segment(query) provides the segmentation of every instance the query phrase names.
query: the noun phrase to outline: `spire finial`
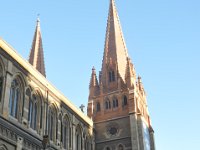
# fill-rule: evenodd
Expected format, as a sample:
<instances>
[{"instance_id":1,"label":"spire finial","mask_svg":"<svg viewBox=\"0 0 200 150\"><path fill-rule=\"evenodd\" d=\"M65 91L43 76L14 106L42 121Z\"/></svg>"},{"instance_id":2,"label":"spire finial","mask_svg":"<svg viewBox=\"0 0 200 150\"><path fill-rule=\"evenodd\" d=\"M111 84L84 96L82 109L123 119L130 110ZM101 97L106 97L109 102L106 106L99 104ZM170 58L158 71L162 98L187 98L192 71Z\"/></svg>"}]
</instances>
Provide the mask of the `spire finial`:
<instances>
[{"instance_id":1,"label":"spire finial","mask_svg":"<svg viewBox=\"0 0 200 150\"><path fill-rule=\"evenodd\" d=\"M94 66L92 68L92 73L96 73L96 70Z\"/></svg>"},{"instance_id":2,"label":"spire finial","mask_svg":"<svg viewBox=\"0 0 200 150\"><path fill-rule=\"evenodd\" d=\"M37 17L37 21L41 21L39 19L40 15L38 12Z\"/></svg>"},{"instance_id":3,"label":"spire finial","mask_svg":"<svg viewBox=\"0 0 200 150\"><path fill-rule=\"evenodd\" d=\"M39 26L40 22L39 16L40 16L39 12L37 15L37 26Z\"/></svg>"}]
</instances>

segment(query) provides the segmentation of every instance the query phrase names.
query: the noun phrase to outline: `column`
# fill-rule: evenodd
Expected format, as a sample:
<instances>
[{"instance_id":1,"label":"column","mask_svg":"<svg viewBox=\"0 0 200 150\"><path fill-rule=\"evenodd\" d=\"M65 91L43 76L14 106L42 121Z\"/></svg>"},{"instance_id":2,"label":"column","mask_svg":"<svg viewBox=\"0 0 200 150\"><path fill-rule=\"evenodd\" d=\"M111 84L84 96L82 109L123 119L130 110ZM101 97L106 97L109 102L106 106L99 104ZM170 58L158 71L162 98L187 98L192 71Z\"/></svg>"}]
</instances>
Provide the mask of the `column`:
<instances>
[{"instance_id":1,"label":"column","mask_svg":"<svg viewBox=\"0 0 200 150\"><path fill-rule=\"evenodd\" d=\"M72 126L72 149L75 150L76 150L76 125L74 123Z\"/></svg>"},{"instance_id":2,"label":"column","mask_svg":"<svg viewBox=\"0 0 200 150\"><path fill-rule=\"evenodd\" d=\"M132 150L140 150L139 139L138 127L137 122L137 115L134 113L129 115L130 119L130 128L131 136Z\"/></svg>"},{"instance_id":3,"label":"column","mask_svg":"<svg viewBox=\"0 0 200 150\"><path fill-rule=\"evenodd\" d=\"M17 140L17 145L16 150L22 150L23 146L23 138L22 137L18 137Z\"/></svg>"},{"instance_id":4,"label":"column","mask_svg":"<svg viewBox=\"0 0 200 150\"><path fill-rule=\"evenodd\" d=\"M7 70L8 72L6 73L5 84L5 91L3 101L4 99L3 108L3 116L6 118L8 118L9 114L9 103L10 91L12 79L12 75L11 73L13 64L11 64L13 63L9 61L8 64L8 70Z\"/></svg>"},{"instance_id":5,"label":"column","mask_svg":"<svg viewBox=\"0 0 200 150\"><path fill-rule=\"evenodd\" d=\"M150 140L151 150L156 150L155 145L154 133L153 129L150 129Z\"/></svg>"}]
</instances>

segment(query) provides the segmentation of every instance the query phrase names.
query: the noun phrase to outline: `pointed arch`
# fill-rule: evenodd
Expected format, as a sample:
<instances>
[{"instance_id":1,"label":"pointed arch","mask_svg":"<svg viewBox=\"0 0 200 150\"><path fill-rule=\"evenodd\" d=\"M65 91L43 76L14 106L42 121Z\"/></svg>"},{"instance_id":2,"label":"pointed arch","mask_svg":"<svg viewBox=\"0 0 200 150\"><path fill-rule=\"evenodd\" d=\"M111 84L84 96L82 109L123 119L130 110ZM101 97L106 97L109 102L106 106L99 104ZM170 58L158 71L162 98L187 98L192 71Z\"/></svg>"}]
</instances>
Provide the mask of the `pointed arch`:
<instances>
[{"instance_id":1,"label":"pointed arch","mask_svg":"<svg viewBox=\"0 0 200 150\"><path fill-rule=\"evenodd\" d=\"M109 82L114 82L115 80L115 74L114 70L110 70L109 73Z\"/></svg>"},{"instance_id":2,"label":"pointed arch","mask_svg":"<svg viewBox=\"0 0 200 150\"><path fill-rule=\"evenodd\" d=\"M111 109L111 104L109 98L106 98L105 101L105 108L106 110Z\"/></svg>"},{"instance_id":3,"label":"pointed arch","mask_svg":"<svg viewBox=\"0 0 200 150\"><path fill-rule=\"evenodd\" d=\"M101 111L101 109L100 102L97 102L96 105L96 110L97 112Z\"/></svg>"},{"instance_id":4,"label":"pointed arch","mask_svg":"<svg viewBox=\"0 0 200 150\"><path fill-rule=\"evenodd\" d=\"M128 105L128 100L126 95L123 96L123 101L122 105L124 106Z\"/></svg>"},{"instance_id":5,"label":"pointed arch","mask_svg":"<svg viewBox=\"0 0 200 150\"><path fill-rule=\"evenodd\" d=\"M113 96L113 108L117 108L118 106L118 100L116 96Z\"/></svg>"},{"instance_id":6,"label":"pointed arch","mask_svg":"<svg viewBox=\"0 0 200 150\"><path fill-rule=\"evenodd\" d=\"M120 143L119 145L118 143L117 150L125 150L125 146L124 145Z\"/></svg>"},{"instance_id":7,"label":"pointed arch","mask_svg":"<svg viewBox=\"0 0 200 150\"><path fill-rule=\"evenodd\" d=\"M87 132L85 139L85 150L92 150L92 138L90 134L88 133Z\"/></svg>"},{"instance_id":8,"label":"pointed arch","mask_svg":"<svg viewBox=\"0 0 200 150\"><path fill-rule=\"evenodd\" d=\"M76 135L75 133L76 137L75 140L76 138L76 149L74 150L82 150L82 144L83 146L82 141L83 143L82 138L82 131L83 131L81 126L79 123L76 128Z\"/></svg>"},{"instance_id":9,"label":"pointed arch","mask_svg":"<svg viewBox=\"0 0 200 150\"><path fill-rule=\"evenodd\" d=\"M38 122L37 127L38 132L41 128L42 130L43 125L43 121L42 118L43 120L44 108L43 110L44 106L44 97L40 89L39 88L35 88L34 90L34 94L35 93L37 97L36 96L37 100L36 102L37 110L38 112L36 117L38 118L35 118L36 122Z\"/></svg>"},{"instance_id":10,"label":"pointed arch","mask_svg":"<svg viewBox=\"0 0 200 150\"><path fill-rule=\"evenodd\" d=\"M26 86L25 81L22 75L20 74L16 74L13 78L12 82L11 83L10 93L9 102L9 114L14 117L20 121L22 117L24 104L24 94L25 84Z\"/></svg>"},{"instance_id":11,"label":"pointed arch","mask_svg":"<svg viewBox=\"0 0 200 150\"><path fill-rule=\"evenodd\" d=\"M25 77L21 72L18 72L13 75L13 79L17 78L20 79L24 88L24 90L26 86L28 86L27 82L28 83L26 78Z\"/></svg>"},{"instance_id":12,"label":"pointed arch","mask_svg":"<svg viewBox=\"0 0 200 150\"><path fill-rule=\"evenodd\" d=\"M0 150L8 150L6 146L3 144L4 145L0 145Z\"/></svg>"},{"instance_id":13,"label":"pointed arch","mask_svg":"<svg viewBox=\"0 0 200 150\"><path fill-rule=\"evenodd\" d=\"M65 149L69 149L70 145L71 146L70 142L71 144L71 134L70 121L69 117L66 113L63 117L62 133L63 148L64 147Z\"/></svg>"},{"instance_id":14,"label":"pointed arch","mask_svg":"<svg viewBox=\"0 0 200 150\"><path fill-rule=\"evenodd\" d=\"M55 104L51 104L49 107L48 118L48 129L49 137L51 141L56 142L56 134L57 136L56 131L57 131L56 127L57 123L56 124L57 120L57 112L58 112L56 108L56 105Z\"/></svg>"},{"instance_id":15,"label":"pointed arch","mask_svg":"<svg viewBox=\"0 0 200 150\"><path fill-rule=\"evenodd\" d=\"M105 150L112 150L110 146L106 145L104 149Z\"/></svg>"}]
</instances>

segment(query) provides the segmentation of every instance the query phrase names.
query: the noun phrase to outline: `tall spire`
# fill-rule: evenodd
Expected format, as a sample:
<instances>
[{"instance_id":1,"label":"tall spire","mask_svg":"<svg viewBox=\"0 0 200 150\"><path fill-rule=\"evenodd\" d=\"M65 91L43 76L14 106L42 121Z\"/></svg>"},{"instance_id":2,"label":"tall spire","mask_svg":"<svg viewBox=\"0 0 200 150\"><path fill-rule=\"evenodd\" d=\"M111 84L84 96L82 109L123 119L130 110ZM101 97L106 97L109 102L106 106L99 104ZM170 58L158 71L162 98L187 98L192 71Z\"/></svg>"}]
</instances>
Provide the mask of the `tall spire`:
<instances>
[{"instance_id":1,"label":"tall spire","mask_svg":"<svg viewBox=\"0 0 200 150\"><path fill-rule=\"evenodd\" d=\"M114 0L110 0L110 5L107 23L106 37L105 42L104 53L102 67L102 80L105 80L101 82L106 82L106 77L105 77L107 73L106 69L107 67L110 63L115 64L119 75L122 79L124 82L125 80L125 74L126 70L127 60L128 55L127 50L123 36L119 19L117 12L117 11Z\"/></svg>"},{"instance_id":2,"label":"tall spire","mask_svg":"<svg viewBox=\"0 0 200 150\"><path fill-rule=\"evenodd\" d=\"M40 21L38 17L37 22L35 32L32 44L32 47L30 53L29 59L29 63L33 65L33 67L37 69L40 73L46 77L45 69L44 58L43 48L42 44L42 40L40 26Z\"/></svg>"}]
</instances>

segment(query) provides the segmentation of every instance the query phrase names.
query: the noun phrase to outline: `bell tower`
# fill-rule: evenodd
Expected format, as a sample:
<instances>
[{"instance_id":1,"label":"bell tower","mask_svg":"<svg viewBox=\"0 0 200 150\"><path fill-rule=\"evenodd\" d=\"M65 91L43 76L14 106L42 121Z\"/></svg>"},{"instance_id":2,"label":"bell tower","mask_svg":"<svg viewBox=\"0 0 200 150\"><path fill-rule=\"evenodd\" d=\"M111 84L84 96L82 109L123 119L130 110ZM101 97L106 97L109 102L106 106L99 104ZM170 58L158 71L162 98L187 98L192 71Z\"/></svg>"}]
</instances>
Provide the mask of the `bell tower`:
<instances>
[{"instance_id":1,"label":"bell tower","mask_svg":"<svg viewBox=\"0 0 200 150\"><path fill-rule=\"evenodd\" d=\"M129 57L122 31L114 0L110 0L110 4L108 16L106 34L104 52L101 71L99 73L99 79L98 81L95 69L93 67L90 83L90 91L88 103L88 116L94 121L94 125L96 133L95 138L96 146L96 150L155 150L154 139L154 132L152 128L147 106L146 95L140 75L137 78L136 72L134 66Z\"/></svg>"}]
</instances>

